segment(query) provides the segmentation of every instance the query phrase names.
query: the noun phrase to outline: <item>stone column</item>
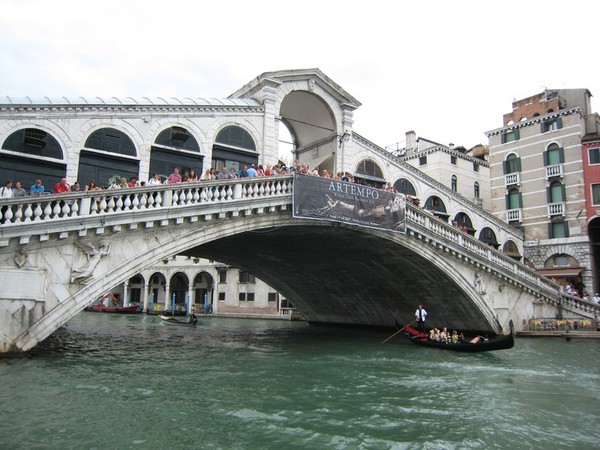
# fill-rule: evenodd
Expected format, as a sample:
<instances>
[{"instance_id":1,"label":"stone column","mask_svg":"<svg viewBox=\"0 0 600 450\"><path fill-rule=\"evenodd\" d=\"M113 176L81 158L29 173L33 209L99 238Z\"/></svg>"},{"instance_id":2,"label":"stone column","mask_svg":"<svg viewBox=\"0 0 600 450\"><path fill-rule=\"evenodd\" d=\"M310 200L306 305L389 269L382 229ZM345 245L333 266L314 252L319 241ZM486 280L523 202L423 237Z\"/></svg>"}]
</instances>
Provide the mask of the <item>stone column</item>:
<instances>
[{"instance_id":1,"label":"stone column","mask_svg":"<svg viewBox=\"0 0 600 450\"><path fill-rule=\"evenodd\" d=\"M130 282L128 278L124 283L124 289L123 296L124 294L123 302L123 306L130 306L131 302Z\"/></svg>"},{"instance_id":2,"label":"stone column","mask_svg":"<svg viewBox=\"0 0 600 450\"><path fill-rule=\"evenodd\" d=\"M187 300L188 300L187 305L187 313L189 316L192 312L192 306L194 289L194 285L195 284L191 283L188 285Z\"/></svg>"},{"instance_id":3,"label":"stone column","mask_svg":"<svg viewBox=\"0 0 600 450\"><path fill-rule=\"evenodd\" d=\"M170 295L170 284L165 284L165 298L164 311L167 311L165 310L170 309L171 300Z\"/></svg>"},{"instance_id":4,"label":"stone column","mask_svg":"<svg viewBox=\"0 0 600 450\"><path fill-rule=\"evenodd\" d=\"M149 304L149 292L150 286L149 284L145 284L144 283L142 292L143 310L144 312L148 312Z\"/></svg>"}]
</instances>

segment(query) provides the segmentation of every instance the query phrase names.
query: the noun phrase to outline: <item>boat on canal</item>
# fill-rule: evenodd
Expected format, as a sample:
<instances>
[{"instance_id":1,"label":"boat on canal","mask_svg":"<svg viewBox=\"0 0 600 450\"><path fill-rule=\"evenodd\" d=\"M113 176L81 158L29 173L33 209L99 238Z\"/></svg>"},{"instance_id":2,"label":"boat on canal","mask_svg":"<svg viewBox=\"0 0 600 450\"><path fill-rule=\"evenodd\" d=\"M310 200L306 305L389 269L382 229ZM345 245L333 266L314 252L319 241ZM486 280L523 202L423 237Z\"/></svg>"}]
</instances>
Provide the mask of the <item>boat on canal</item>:
<instances>
[{"instance_id":1,"label":"boat on canal","mask_svg":"<svg viewBox=\"0 0 600 450\"><path fill-rule=\"evenodd\" d=\"M443 342L435 340L429 338L429 335L411 327L410 325L403 327L404 334L413 344L424 347L439 348L437 349L471 353L509 349L514 346L514 328L512 320L509 322L510 328L510 334L491 338L477 336L471 339L467 339L457 342ZM395 326L399 327L397 321Z\"/></svg>"},{"instance_id":2,"label":"boat on canal","mask_svg":"<svg viewBox=\"0 0 600 450\"><path fill-rule=\"evenodd\" d=\"M113 313L118 314L130 314L139 313L141 310L140 305L119 306L117 298L112 293L108 293L96 300L93 304L86 307L84 311L93 312Z\"/></svg>"},{"instance_id":3,"label":"boat on canal","mask_svg":"<svg viewBox=\"0 0 600 450\"><path fill-rule=\"evenodd\" d=\"M195 326L197 323L197 317L193 314L188 316L186 320L179 319L173 316L161 315L159 316L162 323L170 324L174 325Z\"/></svg>"}]
</instances>

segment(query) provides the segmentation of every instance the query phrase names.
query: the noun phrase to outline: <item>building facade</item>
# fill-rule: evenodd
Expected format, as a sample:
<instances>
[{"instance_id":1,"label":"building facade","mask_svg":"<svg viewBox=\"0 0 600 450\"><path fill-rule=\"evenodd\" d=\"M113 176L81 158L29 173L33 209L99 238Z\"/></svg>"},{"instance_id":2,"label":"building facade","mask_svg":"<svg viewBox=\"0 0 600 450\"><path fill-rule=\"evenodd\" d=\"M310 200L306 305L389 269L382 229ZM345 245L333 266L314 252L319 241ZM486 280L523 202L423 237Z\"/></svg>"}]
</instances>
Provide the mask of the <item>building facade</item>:
<instances>
[{"instance_id":1,"label":"building facade","mask_svg":"<svg viewBox=\"0 0 600 450\"><path fill-rule=\"evenodd\" d=\"M152 313L168 312L178 314L188 313L279 318L292 318L296 313L295 309L275 290L249 272L214 261L178 255L170 258L166 258L111 290L116 299L125 305L136 304L143 305L143 310Z\"/></svg>"},{"instance_id":2,"label":"building facade","mask_svg":"<svg viewBox=\"0 0 600 450\"><path fill-rule=\"evenodd\" d=\"M489 139L490 164L491 212L501 219L522 230L524 234L525 246L524 256L526 262L548 277L563 285L573 284L579 295L588 294L597 289L588 228L591 210L586 207L587 190L584 178L585 168L583 140L585 136L598 131L598 116L591 111L591 93L585 89L550 90L513 102L513 110L503 116L503 127L486 132Z\"/></svg>"},{"instance_id":3,"label":"building facade","mask_svg":"<svg viewBox=\"0 0 600 450\"><path fill-rule=\"evenodd\" d=\"M406 135L406 147L398 152L403 161L443 184L450 189L472 203L474 208L478 207L487 211L491 210L490 185L490 168L487 160L488 152L486 146L478 146L469 150L460 146L444 145L422 137L417 137L415 131L408 131ZM459 214L453 217L445 217L454 224L465 227L470 234L475 234L475 230L468 214ZM430 204L425 204L425 207L443 215L443 211L438 211L439 205L434 204L429 198ZM397 182L396 188L406 193L406 188ZM491 241L491 236L482 237L480 239Z\"/></svg>"}]
</instances>

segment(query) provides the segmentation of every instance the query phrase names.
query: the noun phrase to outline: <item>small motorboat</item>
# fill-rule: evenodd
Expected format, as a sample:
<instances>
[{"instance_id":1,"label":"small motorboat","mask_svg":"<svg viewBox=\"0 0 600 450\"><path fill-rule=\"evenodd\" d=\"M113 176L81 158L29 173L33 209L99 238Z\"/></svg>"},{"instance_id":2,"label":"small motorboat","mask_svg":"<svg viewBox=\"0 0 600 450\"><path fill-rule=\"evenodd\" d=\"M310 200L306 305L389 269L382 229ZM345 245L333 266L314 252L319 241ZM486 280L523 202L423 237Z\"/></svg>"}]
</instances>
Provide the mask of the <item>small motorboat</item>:
<instances>
[{"instance_id":1,"label":"small motorboat","mask_svg":"<svg viewBox=\"0 0 600 450\"><path fill-rule=\"evenodd\" d=\"M164 323L176 325L184 325L193 326L197 324L197 320L196 316L193 314L189 316L188 316L186 320L179 319L175 317L172 316L162 315L159 316L162 323Z\"/></svg>"},{"instance_id":2,"label":"small motorboat","mask_svg":"<svg viewBox=\"0 0 600 450\"><path fill-rule=\"evenodd\" d=\"M478 336L472 339L466 339L460 342L443 342L430 339L428 335L417 330L409 326L404 326L404 333L413 344L425 347L439 348L439 349L463 352L479 352L509 349L514 346L514 328L512 320L509 322L510 328L510 334L487 339L481 336Z\"/></svg>"}]
</instances>

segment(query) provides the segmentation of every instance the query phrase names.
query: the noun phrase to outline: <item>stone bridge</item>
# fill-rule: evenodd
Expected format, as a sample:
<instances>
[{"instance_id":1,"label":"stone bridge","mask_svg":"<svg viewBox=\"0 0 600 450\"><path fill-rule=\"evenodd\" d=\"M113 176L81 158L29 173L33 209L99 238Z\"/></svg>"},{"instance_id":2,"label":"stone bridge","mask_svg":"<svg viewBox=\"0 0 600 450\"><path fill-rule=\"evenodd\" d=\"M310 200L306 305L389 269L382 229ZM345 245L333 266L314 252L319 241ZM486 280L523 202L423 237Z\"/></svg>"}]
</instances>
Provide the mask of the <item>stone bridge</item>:
<instances>
[{"instance_id":1,"label":"stone bridge","mask_svg":"<svg viewBox=\"0 0 600 450\"><path fill-rule=\"evenodd\" d=\"M407 204L407 233L384 231L339 223L292 218L293 177L282 176L75 193L2 201L0 235L0 329L0 349L4 354L28 351L106 291L172 254L186 254L216 260L250 271L287 297L311 322L383 327L393 327L394 317L409 323L419 302L429 310L430 325L493 333L504 333L511 318L519 329L525 319L563 315L593 318L598 305L563 295L555 284L511 258L416 207Z\"/></svg>"}]
</instances>

